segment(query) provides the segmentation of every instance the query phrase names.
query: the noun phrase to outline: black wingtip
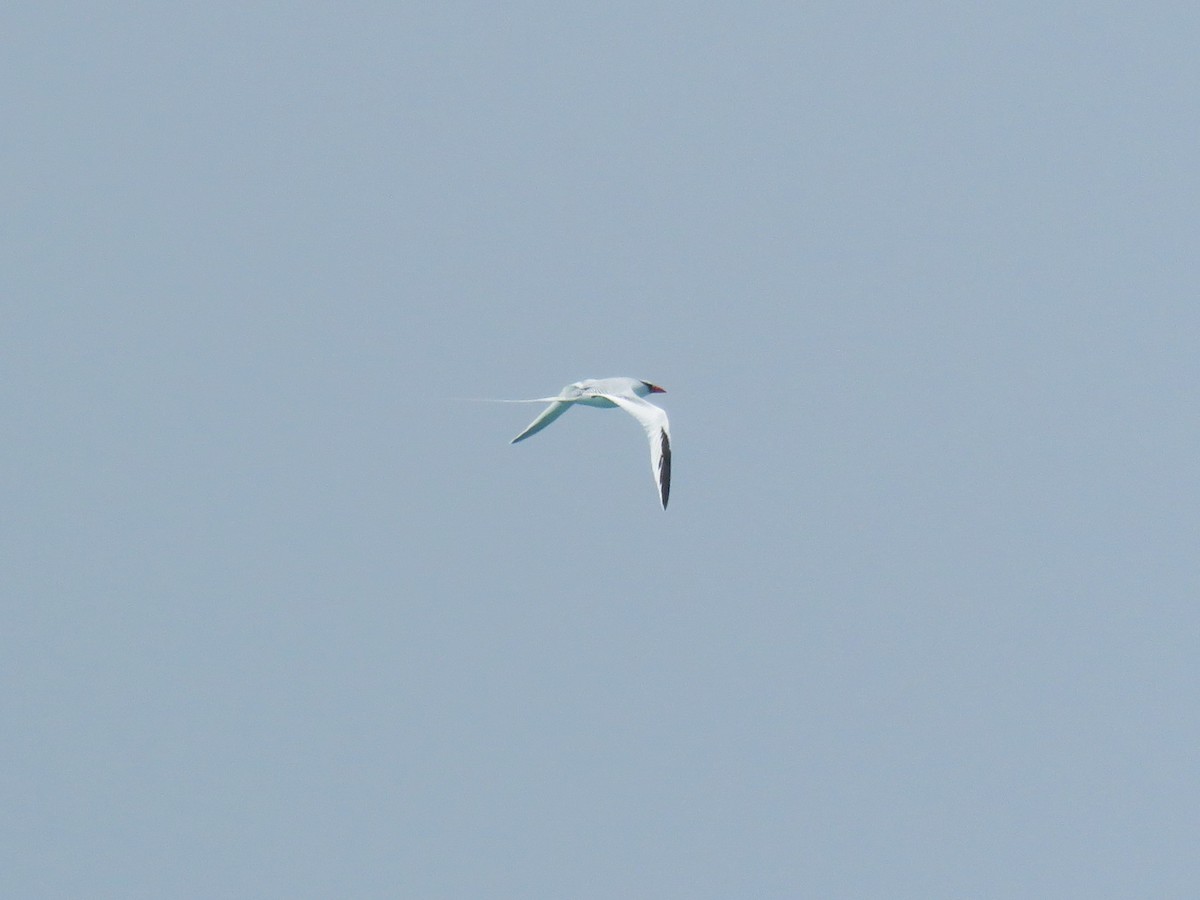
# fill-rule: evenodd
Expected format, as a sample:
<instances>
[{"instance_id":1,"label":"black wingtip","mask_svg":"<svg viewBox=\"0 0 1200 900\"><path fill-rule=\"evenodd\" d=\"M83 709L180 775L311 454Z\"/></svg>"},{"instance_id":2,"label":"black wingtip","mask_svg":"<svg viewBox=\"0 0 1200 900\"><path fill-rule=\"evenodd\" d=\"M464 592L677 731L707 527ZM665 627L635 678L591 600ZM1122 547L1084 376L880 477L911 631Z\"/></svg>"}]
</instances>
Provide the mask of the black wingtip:
<instances>
[{"instance_id":1,"label":"black wingtip","mask_svg":"<svg viewBox=\"0 0 1200 900\"><path fill-rule=\"evenodd\" d=\"M662 453L659 464L659 478L661 489L661 500L663 509L667 509L670 489L671 463L671 453L669 437L665 430L661 434L661 449Z\"/></svg>"}]
</instances>

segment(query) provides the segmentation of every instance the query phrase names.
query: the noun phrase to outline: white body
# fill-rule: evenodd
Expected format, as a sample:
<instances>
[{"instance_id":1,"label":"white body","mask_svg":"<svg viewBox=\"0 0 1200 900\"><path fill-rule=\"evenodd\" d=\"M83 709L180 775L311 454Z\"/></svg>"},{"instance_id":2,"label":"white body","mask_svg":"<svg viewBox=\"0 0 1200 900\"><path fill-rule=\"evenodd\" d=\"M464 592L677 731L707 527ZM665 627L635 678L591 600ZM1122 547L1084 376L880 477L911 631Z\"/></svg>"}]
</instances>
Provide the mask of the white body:
<instances>
[{"instance_id":1,"label":"white body","mask_svg":"<svg viewBox=\"0 0 1200 900\"><path fill-rule=\"evenodd\" d=\"M566 386L554 397L519 402L545 402L550 403L535 420L511 441L515 444L529 437L545 428L575 404L603 408L620 407L634 417L644 429L650 442L652 471L662 506L666 508L669 496L671 457L669 425L665 411L642 398L652 393L666 393L663 389L651 383L627 377L602 379L586 379Z\"/></svg>"}]
</instances>

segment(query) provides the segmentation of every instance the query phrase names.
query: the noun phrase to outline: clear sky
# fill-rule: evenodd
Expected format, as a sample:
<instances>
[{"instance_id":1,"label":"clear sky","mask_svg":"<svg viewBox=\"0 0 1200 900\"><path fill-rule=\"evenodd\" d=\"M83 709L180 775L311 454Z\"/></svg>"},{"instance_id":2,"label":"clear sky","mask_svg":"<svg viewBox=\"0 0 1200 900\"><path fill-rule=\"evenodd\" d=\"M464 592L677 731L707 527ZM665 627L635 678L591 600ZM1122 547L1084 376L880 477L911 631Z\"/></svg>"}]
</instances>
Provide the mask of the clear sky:
<instances>
[{"instance_id":1,"label":"clear sky","mask_svg":"<svg viewBox=\"0 0 1200 900\"><path fill-rule=\"evenodd\" d=\"M1200 495L1200 54L1195 3L617 3L18 4L0 16L3 494L0 522L0 895L7 897L753 898L1192 897L1200 880ZM623 375L663 384L675 451L670 510L656 503L643 432L622 412L581 408L529 442L508 446L537 407L464 403L458 397L542 397L579 378Z\"/></svg>"}]
</instances>

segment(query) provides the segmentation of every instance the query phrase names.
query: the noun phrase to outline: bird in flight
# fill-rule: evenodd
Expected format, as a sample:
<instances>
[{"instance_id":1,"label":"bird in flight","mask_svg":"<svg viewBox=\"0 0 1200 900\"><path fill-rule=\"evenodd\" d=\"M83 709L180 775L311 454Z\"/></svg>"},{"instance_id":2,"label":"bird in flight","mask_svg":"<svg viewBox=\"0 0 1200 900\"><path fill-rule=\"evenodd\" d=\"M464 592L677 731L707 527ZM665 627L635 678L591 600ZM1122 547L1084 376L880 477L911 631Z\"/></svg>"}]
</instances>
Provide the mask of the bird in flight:
<instances>
[{"instance_id":1,"label":"bird in flight","mask_svg":"<svg viewBox=\"0 0 1200 900\"><path fill-rule=\"evenodd\" d=\"M668 419L664 410L642 398L653 393L666 393L663 388L649 382L627 377L616 377L603 379L587 379L567 385L560 391L558 396L517 402L549 402L548 406L519 434L510 443L515 444L541 431L576 404L602 408L620 407L636 419L646 432L650 444L651 466L662 507L666 509L669 495L671 467L671 451Z\"/></svg>"}]
</instances>

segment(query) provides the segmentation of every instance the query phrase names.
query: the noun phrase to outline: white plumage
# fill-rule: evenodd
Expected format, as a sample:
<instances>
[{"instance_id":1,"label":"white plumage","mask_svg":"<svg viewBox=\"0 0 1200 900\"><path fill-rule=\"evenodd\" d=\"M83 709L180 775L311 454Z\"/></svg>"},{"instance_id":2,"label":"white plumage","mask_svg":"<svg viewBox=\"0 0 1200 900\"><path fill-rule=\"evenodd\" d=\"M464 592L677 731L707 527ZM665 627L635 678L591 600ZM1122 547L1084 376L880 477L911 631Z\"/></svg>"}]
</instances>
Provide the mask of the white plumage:
<instances>
[{"instance_id":1,"label":"white plumage","mask_svg":"<svg viewBox=\"0 0 1200 900\"><path fill-rule=\"evenodd\" d=\"M665 410L642 399L650 393L665 393L664 389L649 382L626 377L587 379L565 386L558 396L518 402L545 402L549 404L511 443L515 444L541 431L576 404L604 408L618 407L626 411L641 424L649 439L652 471L662 507L667 508L670 485L671 455L669 424Z\"/></svg>"}]
</instances>

